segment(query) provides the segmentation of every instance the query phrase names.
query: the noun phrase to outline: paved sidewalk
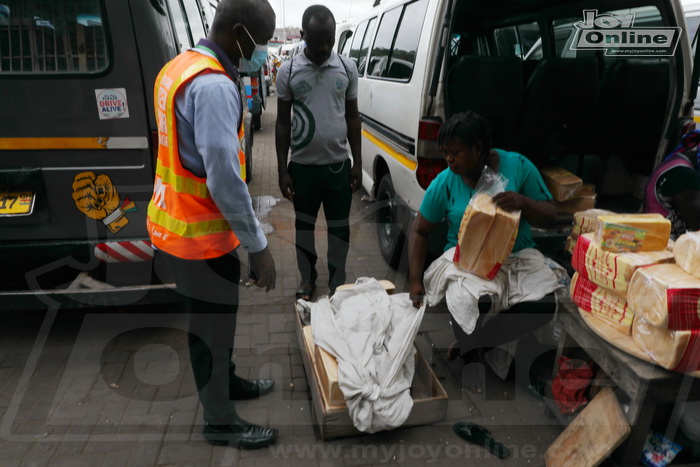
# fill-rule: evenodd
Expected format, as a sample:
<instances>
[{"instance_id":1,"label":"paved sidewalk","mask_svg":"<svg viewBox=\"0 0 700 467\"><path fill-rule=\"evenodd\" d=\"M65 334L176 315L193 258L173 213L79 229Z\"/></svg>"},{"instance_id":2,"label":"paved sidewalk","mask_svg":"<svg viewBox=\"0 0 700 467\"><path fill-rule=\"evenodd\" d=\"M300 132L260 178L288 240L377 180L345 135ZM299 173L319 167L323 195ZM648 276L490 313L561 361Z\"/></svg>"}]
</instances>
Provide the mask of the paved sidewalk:
<instances>
[{"instance_id":1,"label":"paved sidewalk","mask_svg":"<svg viewBox=\"0 0 700 467\"><path fill-rule=\"evenodd\" d=\"M274 127L276 100L272 95L262 119L263 130L255 134L253 180L250 189L268 236L278 273L277 289L267 294L258 289L242 287L234 354L240 374L245 377L274 377L276 390L260 399L236 404L244 419L281 430L276 445L254 452L207 445L201 436L202 420L187 353L186 335L187 319L177 306L139 307L105 311L52 310L0 316L0 466L254 466L258 465L343 466L384 464L505 466L543 465L542 454L562 429L544 414L544 405L524 388L489 377L486 396L468 396L460 388L461 365L445 360L445 350L453 338L446 309L428 310L416 345L432 365L450 397L446 420L437 424L321 443L313 426L308 388L294 330L292 303L299 282L293 246L293 206L279 195L274 147ZM361 200L366 193L358 192L354 197L347 281L363 276L391 279L401 291L406 285L405 264L396 271L387 266L378 251L372 203ZM453 422L467 420L486 425L496 438L511 448L511 457L503 461L491 456L483 449L465 443L452 432ZM327 292L325 229L320 224L316 231L319 254L319 286L317 296Z\"/></svg>"}]
</instances>

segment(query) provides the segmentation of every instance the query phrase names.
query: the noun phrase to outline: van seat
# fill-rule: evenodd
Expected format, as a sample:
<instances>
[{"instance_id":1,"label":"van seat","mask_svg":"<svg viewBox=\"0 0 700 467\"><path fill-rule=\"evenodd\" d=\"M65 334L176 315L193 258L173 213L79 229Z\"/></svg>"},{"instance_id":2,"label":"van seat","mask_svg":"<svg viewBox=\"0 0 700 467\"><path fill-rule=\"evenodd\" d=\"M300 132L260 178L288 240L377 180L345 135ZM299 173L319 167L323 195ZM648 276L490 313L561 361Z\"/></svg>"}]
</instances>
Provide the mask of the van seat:
<instances>
[{"instance_id":1,"label":"van seat","mask_svg":"<svg viewBox=\"0 0 700 467\"><path fill-rule=\"evenodd\" d=\"M471 110L483 115L489 123L491 128L493 146L507 149L511 147L512 138L523 96L522 63L519 57L486 57L471 55L466 55L458 58L450 70L448 77L448 89L446 106L447 116Z\"/></svg>"},{"instance_id":2,"label":"van seat","mask_svg":"<svg viewBox=\"0 0 700 467\"><path fill-rule=\"evenodd\" d=\"M669 59L649 59L631 58L629 59L616 59L608 70L601 86L601 110L596 117L598 124L597 128L599 153L606 155L619 155L630 170L646 175L652 171L656 153L668 113L673 68Z\"/></svg>"},{"instance_id":3,"label":"van seat","mask_svg":"<svg viewBox=\"0 0 700 467\"><path fill-rule=\"evenodd\" d=\"M582 58L550 58L541 60L532 73L526 87L517 141L517 148L537 165L542 166L552 155L569 154L581 154L586 152L599 93L598 60L594 57Z\"/></svg>"}]
</instances>

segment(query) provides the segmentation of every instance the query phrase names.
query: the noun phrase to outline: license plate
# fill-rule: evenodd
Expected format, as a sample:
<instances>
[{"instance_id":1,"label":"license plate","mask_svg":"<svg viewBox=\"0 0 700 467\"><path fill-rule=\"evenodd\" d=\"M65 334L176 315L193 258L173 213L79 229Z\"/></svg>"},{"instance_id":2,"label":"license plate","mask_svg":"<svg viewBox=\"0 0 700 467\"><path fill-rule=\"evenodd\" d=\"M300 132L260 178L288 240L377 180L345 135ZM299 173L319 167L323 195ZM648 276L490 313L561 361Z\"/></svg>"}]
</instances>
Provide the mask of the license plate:
<instances>
[{"instance_id":1,"label":"license plate","mask_svg":"<svg viewBox=\"0 0 700 467\"><path fill-rule=\"evenodd\" d=\"M13 192L9 193L0 193L0 217L29 215L32 213L34 204L34 193L30 192Z\"/></svg>"}]
</instances>

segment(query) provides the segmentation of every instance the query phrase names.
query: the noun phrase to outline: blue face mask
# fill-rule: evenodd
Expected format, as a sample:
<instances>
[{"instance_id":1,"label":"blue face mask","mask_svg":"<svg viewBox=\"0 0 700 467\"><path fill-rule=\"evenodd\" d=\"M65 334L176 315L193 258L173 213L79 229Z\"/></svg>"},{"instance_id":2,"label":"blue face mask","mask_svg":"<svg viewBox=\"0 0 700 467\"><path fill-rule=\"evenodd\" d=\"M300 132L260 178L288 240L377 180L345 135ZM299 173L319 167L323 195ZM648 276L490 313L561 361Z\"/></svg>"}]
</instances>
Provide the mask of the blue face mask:
<instances>
[{"instance_id":1,"label":"blue face mask","mask_svg":"<svg viewBox=\"0 0 700 467\"><path fill-rule=\"evenodd\" d=\"M255 45L255 49L250 59L245 58L241 47L237 40L238 47L241 54L241 60L239 70L242 73L255 73L261 68L267 59L268 53L267 45L263 45L257 44L244 25L246 32Z\"/></svg>"}]
</instances>

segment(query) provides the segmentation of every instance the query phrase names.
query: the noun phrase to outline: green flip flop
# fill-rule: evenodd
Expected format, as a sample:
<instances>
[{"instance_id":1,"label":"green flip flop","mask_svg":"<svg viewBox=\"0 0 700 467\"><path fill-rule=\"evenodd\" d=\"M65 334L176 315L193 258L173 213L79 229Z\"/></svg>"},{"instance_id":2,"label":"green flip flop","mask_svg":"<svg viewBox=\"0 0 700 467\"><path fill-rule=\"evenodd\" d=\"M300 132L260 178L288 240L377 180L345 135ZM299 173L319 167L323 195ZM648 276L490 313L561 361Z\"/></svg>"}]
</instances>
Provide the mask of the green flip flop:
<instances>
[{"instance_id":1,"label":"green flip flop","mask_svg":"<svg viewBox=\"0 0 700 467\"><path fill-rule=\"evenodd\" d=\"M468 422L458 422L454 424L453 429L456 434L467 441L483 447L499 458L504 459L508 457L510 453L508 448L506 446L492 438L490 432L482 426Z\"/></svg>"}]
</instances>

